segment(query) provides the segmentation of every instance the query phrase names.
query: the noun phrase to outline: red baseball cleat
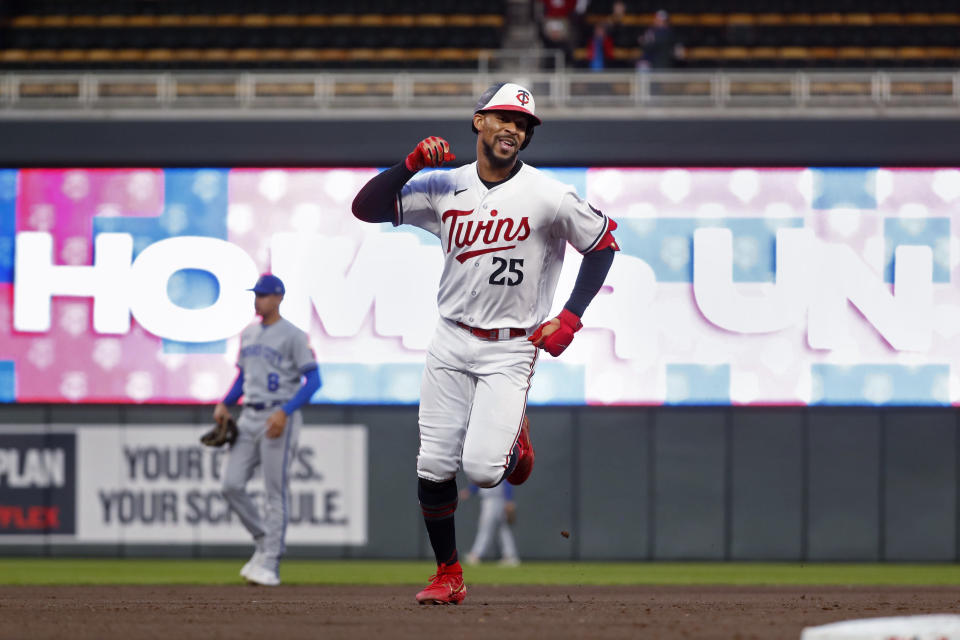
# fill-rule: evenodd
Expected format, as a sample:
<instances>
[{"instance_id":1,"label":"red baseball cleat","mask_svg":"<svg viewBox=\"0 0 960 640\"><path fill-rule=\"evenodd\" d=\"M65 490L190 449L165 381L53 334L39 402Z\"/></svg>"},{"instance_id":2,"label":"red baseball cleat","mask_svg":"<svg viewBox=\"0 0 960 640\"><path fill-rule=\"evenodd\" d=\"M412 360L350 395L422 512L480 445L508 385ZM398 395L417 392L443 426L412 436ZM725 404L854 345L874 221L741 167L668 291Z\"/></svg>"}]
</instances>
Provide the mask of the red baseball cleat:
<instances>
[{"instance_id":1,"label":"red baseball cleat","mask_svg":"<svg viewBox=\"0 0 960 640\"><path fill-rule=\"evenodd\" d=\"M527 480L531 473L534 465L535 455L530 438L529 421L525 414L522 422L520 434L517 442L520 456L516 466L511 474L507 477L507 481L514 485L518 485L522 484Z\"/></svg>"},{"instance_id":2,"label":"red baseball cleat","mask_svg":"<svg viewBox=\"0 0 960 640\"><path fill-rule=\"evenodd\" d=\"M430 584L415 596L419 604L452 604L456 605L463 601L466 595L466 587L463 580L462 570L458 562L453 565L438 565L437 573L430 577Z\"/></svg>"}]
</instances>

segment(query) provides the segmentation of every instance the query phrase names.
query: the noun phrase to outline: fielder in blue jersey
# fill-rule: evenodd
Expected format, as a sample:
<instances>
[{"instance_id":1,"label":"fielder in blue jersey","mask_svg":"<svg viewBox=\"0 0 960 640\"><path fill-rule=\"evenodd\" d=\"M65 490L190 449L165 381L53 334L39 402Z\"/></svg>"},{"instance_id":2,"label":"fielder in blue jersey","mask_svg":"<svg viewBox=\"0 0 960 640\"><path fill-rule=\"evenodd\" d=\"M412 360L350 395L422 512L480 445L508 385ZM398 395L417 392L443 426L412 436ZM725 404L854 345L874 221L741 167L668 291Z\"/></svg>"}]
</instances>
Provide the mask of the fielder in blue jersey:
<instances>
[{"instance_id":1,"label":"fielder in blue jersey","mask_svg":"<svg viewBox=\"0 0 960 640\"><path fill-rule=\"evenodd\" d=\"M306 334L280 315L279 308L285 292L283 282L273 274L263 274L252 289L255 294L255 308L262 321L251 325L242 332L237 363L239 373L227 396L214 409L214 420L218 421L243 396L244 403L237 425L239 434L230 451L223 482L223 494L255 541L255 553L239 572L249 583L267 586L280 585L279 564L285 548L284 542L288 515L290 472L302 423L300 409L321 385L318 366ZM258 465L262 467L265 487L265 513L263 518L245 487Z\"/></svg>"}]
</instances>

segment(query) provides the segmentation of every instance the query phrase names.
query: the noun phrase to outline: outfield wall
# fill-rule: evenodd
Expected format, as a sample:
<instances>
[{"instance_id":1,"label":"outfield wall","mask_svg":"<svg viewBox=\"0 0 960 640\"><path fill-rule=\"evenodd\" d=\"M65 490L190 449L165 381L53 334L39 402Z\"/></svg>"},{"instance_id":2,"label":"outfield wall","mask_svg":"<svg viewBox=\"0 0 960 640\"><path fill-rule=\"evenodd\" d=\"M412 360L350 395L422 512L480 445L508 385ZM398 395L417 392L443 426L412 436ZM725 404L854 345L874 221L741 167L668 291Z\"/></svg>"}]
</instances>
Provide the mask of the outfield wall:
<instances>
[{"instance_id":1,"label":"outfield wall","mask_svg":"<svg viewBox=\"0 0 960 640\"><path fill-rule=\"evenodd\" d=\"M126 116L111 119L75 118L0 119L0 167L53 166L263 166L292 167L388 166L401 161L418 140L432 134L447 138L460 162L474 159L475 137L470 129L468 112L461 120L435 119L426 114L422 119L384 120L284 118L229 112L224 118L200 118L182 114L143 119ZM960 138L960 120L953 118L746 118L727 117L714 119L592 119L546 120L521 157L535 166L809 166L960 166L960 151L954 141Z\"/></svg>"},{"instance_id":2,"label":"outfield wall","mask_svg":"<svg viewBox=\"0 0 960 640\"><path fill-rule=\"evenodd\" d=\"M530 411L537 454L537 467L529 482L515 491L520 513L516 530L521 555L526 559L749 560L814 561L957 561L960 556L960 513L957 480L960 463L960 420L951 408L699 408L533 407ZM291 555L343 558L428 558L429 551L416 499L415 460L417 444L415 407L313 406L306 410L308 452L305 465L294 465L294 495L297 500L290 536ZM8 509L0 528L0 551L9 555L164 555L200 557L244 553L247 547L240 525L193 517L197 509L183 507L175 524L153 505L118 522L115 502L109 525L90 528L90 522L107 520L103 489L130 489L140 495L201 492L215 505L216 479L183 472L136 474L130 460L100 442L101 459L81 461L82 437L66 452L64 483L28 486L23 463L14 490L8 457L3 474L5 502L76 506L69 533L30 535L17 527ZM47 434L46 448L56 448L65 431L119 433L124 452L150 442L169 454L209 456L195 440L208 426L209 406L119 406L6 405L0 411L3 433ZM477 500L462 502L458 515L460 550L470 548L478 514ZM329 432L346 428L363 435L348 441ZM112 486L94 481L113 472Z\"/></svg>"}]
</instances>

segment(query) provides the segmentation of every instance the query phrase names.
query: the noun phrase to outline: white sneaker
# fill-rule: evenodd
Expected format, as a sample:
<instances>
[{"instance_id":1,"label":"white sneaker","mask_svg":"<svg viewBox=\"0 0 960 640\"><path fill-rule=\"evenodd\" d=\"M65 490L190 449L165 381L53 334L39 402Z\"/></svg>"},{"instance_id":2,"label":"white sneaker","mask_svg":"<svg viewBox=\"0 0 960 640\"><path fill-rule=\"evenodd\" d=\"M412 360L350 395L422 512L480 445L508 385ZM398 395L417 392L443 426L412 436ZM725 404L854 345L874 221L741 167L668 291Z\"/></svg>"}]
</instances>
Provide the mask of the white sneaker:
<instances>
[{"instance_id":1,"label":"white sneaker","mask_svg":"<svg viewBox=\"0 0 960 640\"><path fill-rule=\"evenodd\" d=\"M520 561L519 558L515 558L507 557L509 558L504 558L499 561L499 566L506 567L515 567L520 565Z\"/></svg>"},{"instance_id":2,"label":"white sneaker","mask_svg":"<svg viewBox=\"0 0 960 640\"><path fill-rule=\"evenodd\" d=\"M466 564L471 565L478 565L481 561L480 557L473 553L469 553L466 558Z\"/></svg>"},{"instance_id":3,"label":"white sneaker","mask_svg":"<svg viewBox=\"0 0 960 640\"><path fill-rule=\"evenodd\" d=\"M245 577L248 583L264 586L277 586L281 582L276 572L258 564L253 566L248 572Z\"/></svg>"},{"instance_id":4,"label":"white sneaker","mask_svg":"<svg viewBox=\"0 0 960 640\"><path fill-rule=\"evenodd\" d=\"M240 569L240 577L247 578L251 570L262 563L263 557L263 553L257 549L245 565Z\"/></svg>"}]
</instances>

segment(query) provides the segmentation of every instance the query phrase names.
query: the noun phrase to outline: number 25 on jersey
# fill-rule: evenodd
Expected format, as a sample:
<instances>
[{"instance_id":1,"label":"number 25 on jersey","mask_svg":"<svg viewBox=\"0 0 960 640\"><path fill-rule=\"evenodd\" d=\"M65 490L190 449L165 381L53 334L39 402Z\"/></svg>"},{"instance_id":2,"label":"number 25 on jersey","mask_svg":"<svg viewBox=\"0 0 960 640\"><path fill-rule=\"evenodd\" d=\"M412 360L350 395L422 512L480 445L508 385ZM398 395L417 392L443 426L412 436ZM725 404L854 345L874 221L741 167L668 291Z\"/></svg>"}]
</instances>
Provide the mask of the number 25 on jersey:
<instances>
[{"instance_id":1,"label":"number 25 on jersey","mask_svg":"<svg viewBox=\"0 0 960 640\"><path fill-rule=\"evenodd\" d=\"M493 257L493 263L496 268L489 278L489 283L493 285L500 285L515 286L520 284L523 280L523 273L520 269L523 265L524 259L520 258L511 258L508 263L507 259L499 257ZM503 275L506 270L509 275Z\"/></svg>"}]
</instances>

